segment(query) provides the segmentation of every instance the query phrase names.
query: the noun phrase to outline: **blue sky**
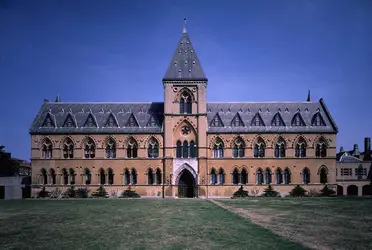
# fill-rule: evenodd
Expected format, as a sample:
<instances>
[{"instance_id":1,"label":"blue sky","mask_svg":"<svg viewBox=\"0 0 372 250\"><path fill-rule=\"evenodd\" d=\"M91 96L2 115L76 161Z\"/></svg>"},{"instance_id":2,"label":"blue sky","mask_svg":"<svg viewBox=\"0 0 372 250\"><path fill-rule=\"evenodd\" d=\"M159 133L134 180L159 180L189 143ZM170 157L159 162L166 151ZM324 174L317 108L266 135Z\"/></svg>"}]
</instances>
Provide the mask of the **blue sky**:
<instances>
[{"instance_id":1,"label":"blue sky","mask_svg":"<svg viewBox=\"0 0 372 250\"><path fill-rule=\"evenodd\" d=\"M188 32L209 81L207 93L207 101L304 101L310 88L313 99L318 100L323 97L339 128L337 147L343 146L349 150L356 142L362 151L364 137L371 136L372 120L372 1L367 0L291 1L246 0L224 1L165 1L160 0L92 1L57 1L51 0L33 1L1 0L0 5L0 104L2 108L0 122L0 141L13 156L30 159L30 138L28 130L44 99L54 100L59 92L62 101L144 102L163 101L162 79L182 31L183 17L187 18Z\"/></svg>"}]
</instances>

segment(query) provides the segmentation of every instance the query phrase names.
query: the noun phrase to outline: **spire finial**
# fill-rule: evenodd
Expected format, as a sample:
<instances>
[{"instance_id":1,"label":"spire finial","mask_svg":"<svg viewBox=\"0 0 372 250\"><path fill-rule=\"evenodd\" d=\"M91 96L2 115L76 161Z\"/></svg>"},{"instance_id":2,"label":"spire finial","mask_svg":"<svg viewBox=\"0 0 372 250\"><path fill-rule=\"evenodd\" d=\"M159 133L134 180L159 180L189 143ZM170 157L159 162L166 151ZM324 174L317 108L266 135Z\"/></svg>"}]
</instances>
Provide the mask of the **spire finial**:
<instances>
[{"instance_id":1,"label":"spire finial","mask_svg":"<svg viewBox=\"0 0 372 250\"><path fill-rule=\"evenodd\" d=\"M310 102L311 101L310 90L308 90L307 102Z\"/></svg>"},{"instance_id":2,"label":"spire finial","mask_svg":"<svg viewBox=\"0 0 372 250\"><path fill-rule=\"evenodd\" d=\"M59 94L58 93L55 101L56 102L61 102Z\"/></svg>"},{"instance_id":3,"label":"spire finial","mask_svg":"<svg viewBox=\"0 0 372 250\"><path fill-rule=\"evenodd\" d=\"M186 26L186 18L184 18L184 24L183 29L183 33L187 33Z\"/></svg>"}]
</instances>

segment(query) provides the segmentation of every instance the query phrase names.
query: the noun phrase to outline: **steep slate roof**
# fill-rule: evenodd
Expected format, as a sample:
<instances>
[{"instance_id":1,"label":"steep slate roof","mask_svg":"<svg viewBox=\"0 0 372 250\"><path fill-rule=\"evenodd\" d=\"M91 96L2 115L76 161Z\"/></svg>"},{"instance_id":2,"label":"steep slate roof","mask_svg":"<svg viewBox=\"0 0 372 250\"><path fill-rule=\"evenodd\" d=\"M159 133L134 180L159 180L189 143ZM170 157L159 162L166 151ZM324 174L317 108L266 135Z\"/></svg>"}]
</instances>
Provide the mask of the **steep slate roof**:
<instances>
[{"instance_id":1,"label":"steep slate roof","mask_svg":"<svg viewBox=\"0 0 372 250\"><path fill-rule=\"evenodd\" d=\"M345 153L341 155L338 161L344 163L360 163L363 161L358 158L351 155L346 152L343 152Z\"/></svg>"},{"instance_id":2,"label":"steep slate roof","mask_svg":"<svg viewBox=\"0 0 372 250\"><path fill-rule=\"evenodd\" d=\"M47 134L64 133L150 133L162 133L163 113L164 107L163 103L79 103L47 102L43 104L30 129L30 133L43 133ZM71 114L76 127L63 127L65 121L68 115ZM125 127L132 113L135 118L139 126L137 127ZM115 126L111 127L105 127L110 116L113 116L118 123L118 127ZM90 115L91 112L94 122L98 126L88 127L83 127ZM51 117L55 127L43 127L43 123L47 117ZM154 116L159 126L152 127L146 126L152 116Z\"/></svg>"},{"instance_id":3,"label":"steep slate roof","mask_svg":"<svg viewBox=\"0 0 372 250\"><path fill-rule=\"evenodd\" d=\"M196 54L195 50L192 45L189 37L186 31L185 26L182 35L179 41L176 49L171 60L165 75L162 81L181 80L203 80L203 81L207 80L199 60Z\"/></svg>"},{"instance_id":4,"label":"steep slate roof","mask_svg":"<svg viewBox=\"0 0 372 250\"><path fill-rule=\"evenodd\" d=\"M318 102L258 102L236 103L207 103L208 131L210 133L257 133L307 133L324 133L328 132L331 133L339 131L337 127L329 113L322 99ZM325 123L325 126L311 126L313 116L319 111ZM291 126L294 115L299 112L304 121L306 126ZM278 111L284 122L285 126L271 126L272 119ZM236 126L238 127L231 126L231 122L237 112L238 112L244 124L242 127ZM217 112L225 127L213 127L210 123L215 116ZM251 123L256 114L259 114L265 126L251 126Z\"/></svg>"}]
</instances>

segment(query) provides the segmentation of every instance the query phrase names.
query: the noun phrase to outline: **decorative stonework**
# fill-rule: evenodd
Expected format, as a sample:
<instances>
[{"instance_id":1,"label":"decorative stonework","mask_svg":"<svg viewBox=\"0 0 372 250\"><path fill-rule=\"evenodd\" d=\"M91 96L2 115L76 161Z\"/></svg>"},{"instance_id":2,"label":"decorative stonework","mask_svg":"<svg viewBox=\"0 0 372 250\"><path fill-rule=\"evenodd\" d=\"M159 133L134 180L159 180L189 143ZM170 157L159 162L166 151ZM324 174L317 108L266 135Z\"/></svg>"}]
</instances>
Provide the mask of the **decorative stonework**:
<instances>
[{"instance_id":1,"label":"decorative stonework","mask_svg":"<svg viewBox=\"0 0 372 250\"><path fill-rule=\"evenodd\" d=\"M177 181L178 181L180 176L179 175L181 174L182 170L187 169L193 176L196 182L198 182L198 162L196 158L185 159L177 158L175 159L173 159L172 178L172 185L176 185L178 184Z\"/></svg>"}]
</instances>

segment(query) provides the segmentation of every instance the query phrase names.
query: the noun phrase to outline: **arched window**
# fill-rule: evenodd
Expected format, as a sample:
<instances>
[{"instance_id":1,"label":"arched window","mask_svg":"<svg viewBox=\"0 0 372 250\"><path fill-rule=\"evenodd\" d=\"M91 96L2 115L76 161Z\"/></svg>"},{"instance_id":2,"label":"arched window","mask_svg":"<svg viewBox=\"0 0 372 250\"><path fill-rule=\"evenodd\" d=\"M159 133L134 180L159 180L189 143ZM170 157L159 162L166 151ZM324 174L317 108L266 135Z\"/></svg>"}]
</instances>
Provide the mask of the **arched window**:
<instances>
[{"instance_id":1,"label":"arched window","mask_svg":"<svg viewBox=\"0 0 372 250\"><path fill-rule=\"evenodd\" d=\"M187 141L184 141L183 144L183 158L188 158L189 146Z\"/></svg>"},{"instance_id":2,"label":"arched window","mask_svg":"<svg viewBox=\"0 0 372 250\"><path fill-rule=\"evenodd\" d=\"M159 145L157 140L153 137L152 137L149 142L148 149L148 158L158 158L159 154Z\"/></svg>"},{"instance_id":3,"label":"arched window","mask_svg":"<svg viewBox=\"0 0 372 250\"><path fill-rule=\"evenodd\" d=\"M107 141L106 148L106 158L110 159L111 158L116 158L116 144L113 138L109 138Z\"/></svg>"},{"instance_id":4,"label":"arched window","mask_svg":"<svg viewBox=\"0 0 372 250\"><path fill-rule=\"evenodd\" d=\"M233 172L232 173L232 184L239 184L240 180L239 172L237 168L234 168Z\"/></svg>"},{"instance_id":5,"label":"arched window","mask_svg":"<svg viewBox=\"0 0 372 250\"><path fill-rule=\"evenodd\" d=\"M44 168L42 169L41 170L42 184L46 185L47 183L48 185L48 177L47 172Z\"/></svg>"},{"instance_id":6,"label":"arched window","mask_svg":"<svg viewBox=\"0 0 372 250\"><path fill-rule=\"evenodd\" d=\"M87 168L84 169L85 183L86 185L90 185L91 183L91 173L89 169Z\"/></svg>"},{"instance_id":7,"label":"arched window","mask_svg":"<svg viewBox=\"0 0 372 250\"><path fill-rule=\"evenodd\" d=\"M192 142L191 140L190 145L190 152L189 157L191 158L195 158L196 156L196 146L193 140Z\"/></svg>"},{"instance_id":8,"label":"arched window","mask_svg":"<svg viewBox=\"0 0 372 250\"><path fill-rule=\"evenodd\" d=\"M62 168L63 183L64 185L68 185L68 179L69 175L67 170L64 168L63 170Z\"/></svg>"},{"instance_id":9,"label":"arched window","mask_svg":"<svg viewBox=\"0 0 372 250\"><path fill-rule=\"evenodd\" d=\"M124 171L124 183L125 185L129 185L130 183L130 173L128 169L126 168Z\"/></svg>"},{"instance_id":10,"label":"arched window","mask_svg":"<svg viewBox=\"0 0 372 250\"><path fill-rule=\"evenodd\" d=\"M162 183L162 178L161 171L158 167L156 170L156 176L155 174L156 178L156 184L159 185Z\"/></svg>"},{"instance_id":11,"label":"arched window","mask_svg":"<svg viewBox=\"0 0 372 250\"><path fill-rule=\"evenodd\" d=\"M257 180L257 184L261 185L262 183L263 185L263 174L261 169L258 169L256 175Z\"/></svg>"},{"instance_id":12,"label":"arched window","mask_svg":"<svg viewBox=\"0 0 372 250\"><path fill-rule=\"evenodd\" d=\"M176 158L182 158L182 145L181 141L177 141L176 146Z\"/></svg>"},{"instance_id":13,"label":"arched window","mask_svg":"<svg viewBox=\"0 0 372 250\"><path fill-rule=\"evenodd\" d=\"M69 170L70 180L70 184L73 185L75 184L75 172L73 168L70 168Z\"/></svg>"},{"instance_id":14,"label":"arched window","mask_svg":"<svg viewBox=\"0 0 372 250\"><path fill-rule=\"evenodd\" d=\"M267 168L265 172L265 178L266 184L271 184L272 183L271 176L271 170Z\"/></svg>"},{"instance_id":15,"label":"arched window","mask_svg":"<svg viewBox=\"0 0 372 250\"><path fill-rule=\"evenodd\" d=\"M138 146L136 140L132 137L128 140L127 151L127 158L137 158L138 156Z\"/></svg>"},{"instance_id":16,"label":"arched window","mask_svg":"<svg viewBox=\"0 0 372 250\"><path fill-rule=\"evenodd\" d=\"M100 178L100 184L102 185L106 184L106 177L104 169L101 168L99 172Z\"/></svg>"},{"instance_id":17,"label":"arched window","mask_svg":"<svg viewBox=\"0 0 372 250\"><path fill-rule=\"evenodd\" d=\"M254 157L256 158L260 158L265 157L265 149L266 147L264 142L262 138L260 137L259 137L256 142L254 146Z\"/></svg>"},{"instance_id":18,"label":"arched window","mask_svg":"<svg viewBox=\"0 0 372 250\"><path fill-rule=\"evenodd\" d=\"M210 175L210 183L211 185L215 185L217 183L216 172L214 168L212 168Z\"/></svg>"},{"instance_id":19,"label":"arched window","mask_svg":"<svg viewBox=\"0 0 372 250\"><path fill-rule=\"evenodd\" d=\"M153 185L154 183L154 178L153 171L150 167L147 172L148 181L148 185Z\"/></svg>"},{"instance_id":20,"label":"arched window","mask_svg":"<svg viewBox=\"0 0 372 250\"><path fill-rule=\"evenodd\" d=\"M223 185L225 182L225 177L224 179L225 175L224 170L221 168L220 167L218 174L218 184Z\"/></svg>"},{"instance_id":21,"label":"arched window","mask_svg":"<svg viewBox=\"0 0 372 250\"><path fill-rule=\"evenodd\" d=\"M112 169L110 167L108 170L108 183L109 185L113 185L114 183L114 173Z\"/></svg>"},{"instance_id":22,"label":"arched window","mask_svg":"<svg viewBox=\"0 0 372 250\"><path fill-rule=\"evenodd\" d=\"M320 183L325 184L328 182L327 177L327 171L325 167L321 167L320 172L319 170L320 179Z\"/></svg>"},{"instance_id":23,"label":"arched window","mask_svg":"<svg viewBox=\"0 0 372 250\"><path fill-rule=\"evenodd\" d=\"M285 151L286 145L284 139L281 137L279 137L275 145L275 151L274 153L276 158L284 158L285 156Z\"/></svg>"},{"instance_id":24,"label":"arched window","mask_svg":"<svg viewBox=\"0 0 372 250\"><path fill-rule=\"evenodd\" d=\"M224 149L223 141L218 137L217 136L216 141L213 147L213 157L216 158L223 158L223 147Z\"/></svg>"},{"instance_id":25,"label":"arched window","mask_svg":"<svg viewBox=\"0 0 372 250\"><path fill-rule=\"evenodd\" d=\"M290 172L288 168L287 167L284 171L284 184L288 184L291 183L291 177Z\"/></svg>"},{"instance_id":26,"label":"arched window","mask_svg":"<svg viewBox=\"0 0 372 250\"><path fill-rule=\"evenodd\" d=\"M132 181L132 185L136 185L137 183L137 174L136 169L132 168L132 174L131 172Z\"/></svg>"},{"instance_id":27,"label":"arched window","mask_svg":"<svg viewBox=\"0 0 372 250\"><path fill-rule=\"evenodd\" d=\"M295 148L295 157L300 158L306 157L306 149L307 147L306 142L303 137L300 137L297 142Z\"/></svg>"},{"instance_id":28,"label":"arched window","mask_svg":"<svg viewBox=\"0 0 372 250\"><path fill-rule=\"evenodd\" d=\"M66 159L72 159L74 156L74 145L73 141L69 138L67 137L64 142L63 145L63 158Z\"/></svg>"},{"instance_id":29,"label":"arched window","mask_svg":"<svg viewBox=\"0 0 372 250\"><path fill-rule=\"evenodd\" d=\"M181 95L180 102L180 113L183 114L185 113L190 114L192 113L192 103L191 96L186 92L185 92Z\"/></svg>"},{"instance_id":30,"label":"arched window","mask_svg":"<svg viewBox=\"0 0 372 250\"><path fill-rule=\"evenodd\" d=\"M245 145L243 139L241 137L237 137L239 138L236 138L234 142L233 155L234 158L239 158L244 157L245 153Z\"/></svg>"},{"instance_id":31,"label":"arched window","mask_svg":"<svg viewBox=\"0 0 372 250\"><path fill-rule=\"evenodd\" d=\"M84 151L84 155L86 159L91 159L95 158L95 149L96 149L94 141L89 137L89 139L88 137L85 143Z\"/></svg>"},{"instance_id":32,"label":"arched window","mask_svg":"<svg viewBox=\"0 0 372 250\"><path fill-rule=\"evenodd\" d=\"M55 185L56 183L56 174L54 169L52 167L50 170L51 184Z\"/></svg>"},{"instance_id":33,"label":"arched window","mask_svg":"<svg viewBox=\"0 0 372 250\"><path fill-rule=\"evenodd\" d=\"M47 138L46 138L43 143L42 148L42 158L45 159L51 159L52 157L53 147L51 141Z\"/></svg>"},{"instance_id":34,"label":"arched window","mask_svg":"<svg viewBox=\"0 0 372 250\"><path fill-rule=\"evenodd\" d=\"M308 168L304 168L302 172L302 178L303 184L309 184L310 182L310 173Z\"/></svg>"},{"instance_id":35,"label":"arched window","mask_svg":"<svg viewBox=\"0 0 372 250\"><path fill-rule=\"evenodd\" d=\"M315 153L316 157L326 157L327 155L327 148L326 143L323 137L321 137L316 144L316 146Z\"/></svg>"},{"instance_id":36,"label":"arched window","mask_svg":"<svg viewBox=\"0 0 372 250\"><path fill-rule=\"evenodd\" d=\"M248 174L246 169L244 167L241 172L241 184L247 184L248 182Z\"/></svg>"},{"instance_id":37,"label":"arched window","mask_svg":"<svg viewBox=\"0 0 372 250\"><path fill-rule=\"evenodd\" d=\"M278 168L276 172L276 184L282 184L283 180L282 176L282 172L281 169Z\"/></svg>"}]
</instances>

